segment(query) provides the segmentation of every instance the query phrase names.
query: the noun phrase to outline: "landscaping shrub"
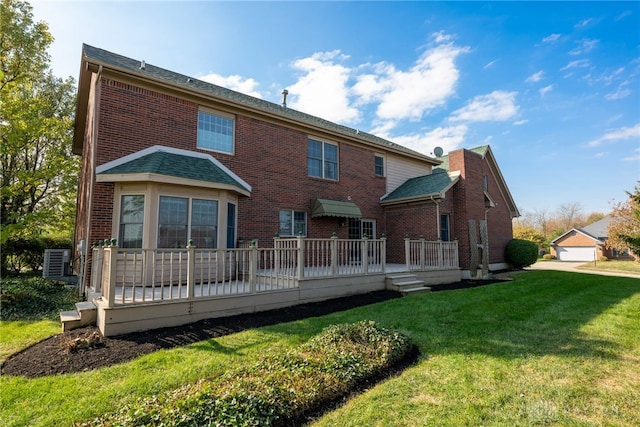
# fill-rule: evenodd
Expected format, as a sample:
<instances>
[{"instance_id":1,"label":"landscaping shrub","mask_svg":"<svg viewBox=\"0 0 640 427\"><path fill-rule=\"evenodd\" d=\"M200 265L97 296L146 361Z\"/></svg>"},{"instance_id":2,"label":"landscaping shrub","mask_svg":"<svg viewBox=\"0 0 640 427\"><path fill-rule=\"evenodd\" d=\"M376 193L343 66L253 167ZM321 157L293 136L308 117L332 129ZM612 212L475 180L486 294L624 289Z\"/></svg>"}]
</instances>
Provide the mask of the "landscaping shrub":
<instances>
[{"instance_id":1,"label":"landscaping shrub","mask_svg":"<svg viewBox=\"0 0 640 427\"><path fill-rule=\"evenodd\" d=\"M544 254L543 257L544 260L553 260L557 258L554 255L550 254Z\"/></svg>"},{"instance_id":2,"label":"landscaping shrub","mask_svg":"<svg viewBox=\"0 0 640 427\"><path fill-rule=\"evenodd\" d=\"M407 337L398 333L381 327L369 320L356 323L330 326L294 351L267 354L261 361L253 365L232 370L220 377L206 379L160 396L155 396L122 409L119 413L101 418L84 425L119 426L199 426L203 425L238 426L290 425L300 419L306 413L347 394L360 383L374 377L409 355L412 345Z\"/></svg>"},{"instance_id":3,"label":"landscaping shrub","mask_svg":"<svg viewBox=\"0 0 640 427\"><path fill-rule=\"evenodd\" d=\"M3 274L10 273L19 273L28 268L32 271L38 271L42 268L44 261L44 253L46 249L70 249L74 246L71 241L67 239L46 237L32 237L28 238L7 239L1 246L2 256L2 270Z\"/></svg>"},{"instance_id":4,"label":"landscaping shrub","mask_svg":"<svg viewBox=\"0 0 640 427\"><path fill-rule=\"evenodd\" d=\"M75 303L81 300L77 289L67 287L63 284L34 275L23 274L14 276L3 277L0 283L0 299L1 305L0 320L39 320L48 318L53 319L58 318L60 311L72 309Z\"/></svg>"},{"instance_id":5,"label":"landscaping shrub","mask_svg":"<svg viewBox=\"0 0 640 427\"><path fill-rule=\"evenodd\" d=\"M505 251L506 260L515 268L522 268L531 265L537 261L538 255L538 249L536 244L528 240L516 239L512 239L507 245Z\"/></svg>"}]
</instances>

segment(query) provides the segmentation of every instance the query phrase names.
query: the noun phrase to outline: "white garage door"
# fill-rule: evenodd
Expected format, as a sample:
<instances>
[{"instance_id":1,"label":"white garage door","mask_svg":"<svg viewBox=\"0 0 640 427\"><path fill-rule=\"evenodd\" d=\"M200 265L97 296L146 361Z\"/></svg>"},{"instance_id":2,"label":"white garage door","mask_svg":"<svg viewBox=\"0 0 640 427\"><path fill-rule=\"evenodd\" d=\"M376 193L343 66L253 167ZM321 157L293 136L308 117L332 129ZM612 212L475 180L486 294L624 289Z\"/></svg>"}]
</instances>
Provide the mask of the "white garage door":
<instances>
[{"instance_id":1,"label":"white garage door","mask_svg":"<svg viewBox=\"0 0 640 427\"><path fill-rule=\"evenodd\" d=\"M594 261L595 257L595 247L556 247L558 260L565 261Z\"/></svg>"}]
</instances>

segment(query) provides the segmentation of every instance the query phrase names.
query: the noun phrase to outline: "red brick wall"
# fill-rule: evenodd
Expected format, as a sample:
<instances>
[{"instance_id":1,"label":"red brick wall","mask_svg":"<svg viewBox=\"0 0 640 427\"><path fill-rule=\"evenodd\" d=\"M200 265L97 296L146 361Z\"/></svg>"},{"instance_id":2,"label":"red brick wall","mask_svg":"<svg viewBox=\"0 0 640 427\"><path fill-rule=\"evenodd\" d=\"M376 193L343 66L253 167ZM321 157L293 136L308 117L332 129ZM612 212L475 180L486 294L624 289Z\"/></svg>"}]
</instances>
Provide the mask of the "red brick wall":
<instances>
[{"instance_id":1,"label":"red brick wall","mask_svg":"<svg viewBox=\"0 0 640 427\"><path fill-rule=\"evenodd\" d=\"M512 238L512 223L508 206L500 191L487 159L469 150L457 150L449 154L450 171L461 171L461 177L453 192L455 208L456 223L454 235L457 235L459 242L460 265L462 269L469 269L471 250L469 242L469 220L474 219L477 238L480 242L480 234L479 221L486 219L489 233L489 263L504 263L504 251L507 244ZM483 174L488 177L488 192L496 205L485 212L485 201L483 181Z\"/></svg>"},{"instance_id":2,"label":"red brick wall","mask_svg":"<svg viewBox=\"0 0 640 427\"><path fill-rule=\"evenodd\" d=\"M307 177L307 133L243 115L236 115L235 154L229 155L197 149L197 119L198 105L193 102L112 81L103 81L102 86L98 137L97 166L154 145L160 145L202 152L212 155L252 186L251 196L239 199L237 236L246 239L258 238L261 246L272 246L272 240L279 227L279 210L284 209L306 211L308 218L308 237L329 237L335 231L342 238L348 237L348 227L342 225L346 220L338 218L310 218L311 199L323 198L353 202L360 207L364 218L376 220L378 236L385 231L383 211L379 204L379 197L385 193L385 178L375 177L374 151L334 140L329 141L339 145L339 179L335 181ZM92 238L108 238L111 233L111 217L113 210L113 186L105 183L96 184L93 211Z\"/></svg>"}]
</instances>

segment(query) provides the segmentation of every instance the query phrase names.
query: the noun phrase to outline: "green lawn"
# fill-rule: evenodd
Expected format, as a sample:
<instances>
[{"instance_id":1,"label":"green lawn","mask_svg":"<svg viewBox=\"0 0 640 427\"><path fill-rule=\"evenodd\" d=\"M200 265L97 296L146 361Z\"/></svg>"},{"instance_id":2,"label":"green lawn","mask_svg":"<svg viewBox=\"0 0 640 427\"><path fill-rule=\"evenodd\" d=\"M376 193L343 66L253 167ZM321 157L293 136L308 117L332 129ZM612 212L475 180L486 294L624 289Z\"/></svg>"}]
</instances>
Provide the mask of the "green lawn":
<instances>
[{"instance_id":1,"label":"green lawn","mask_svg":"<svg viewBox=\"0 0 640 427\"><path fill-rule=\"evenodd\" d=\"M602 271L619 272L634 274L640 275L640 262L632 261L627 261L609 260L605 261L591 262L581 265L577 268L596 271L598 270Z\"/></svg>"},{"instance_id":2,"label":"green lawn","mask_svg":"<svg viewBox=\"0 0 640 427\"><path fill-rule=\"evenodd\" d=\"M629 426L640 425L640 306L640 279L551 271L531 271L515 275L513 282L463 290L417 295L321 317L247 331L145 356L128 363L95 371L29 380L3 376L0 380L0 426L69 425L112 411L138 398L173 389L204 376L216 375L234 366L254 363L264 352L293 348L330 324L369 319L408 335L419 346L423 356L415 366L353 398L344 406L318 420L315 426L502 425L606 425ZM1 329L23 328L4 321Z\"/></svg>"}]
</instances>

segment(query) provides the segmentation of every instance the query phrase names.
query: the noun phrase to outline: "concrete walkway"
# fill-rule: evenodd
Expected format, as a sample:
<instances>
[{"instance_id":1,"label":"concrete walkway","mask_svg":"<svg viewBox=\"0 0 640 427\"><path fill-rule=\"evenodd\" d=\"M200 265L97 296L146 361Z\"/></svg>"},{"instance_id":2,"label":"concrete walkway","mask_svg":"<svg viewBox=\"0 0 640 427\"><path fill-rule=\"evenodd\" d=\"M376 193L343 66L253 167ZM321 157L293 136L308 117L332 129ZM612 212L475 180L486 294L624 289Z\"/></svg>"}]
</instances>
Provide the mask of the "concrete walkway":
<instances>
[{"instance_id":1,"label":"concrete walkway","mask_svg":"<svg viewBox=\"0 0 640 427\"><path fill-rule=\"evenodd\" d=\"M589 274L594 274L608 276L612 276L636 278L640 279L640 274L636 274L620 272L598 270L580 269L576 268L587 263L584 262L575 262L551 260L553 261L540 261L524 269L527 270L550 270L565 271Z\"/></svg>"}]
</instances>

